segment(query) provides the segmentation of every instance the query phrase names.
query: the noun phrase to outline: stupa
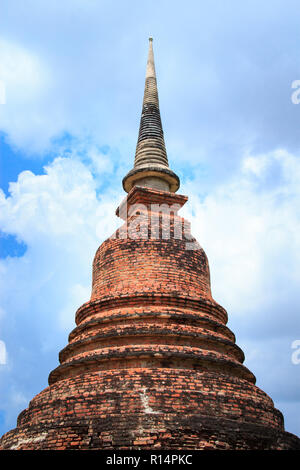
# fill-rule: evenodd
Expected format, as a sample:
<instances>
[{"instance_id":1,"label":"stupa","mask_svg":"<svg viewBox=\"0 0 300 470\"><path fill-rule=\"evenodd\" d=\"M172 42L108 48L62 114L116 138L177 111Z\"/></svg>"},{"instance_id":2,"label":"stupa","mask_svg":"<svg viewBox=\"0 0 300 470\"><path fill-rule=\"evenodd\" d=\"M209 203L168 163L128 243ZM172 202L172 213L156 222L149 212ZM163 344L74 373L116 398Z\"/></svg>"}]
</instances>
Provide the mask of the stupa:
<instances>
[{"instance_id":1,"label":"stupa","mask_svg":"<svg viewBox=\"0 0 300 470\"><path fill-rule=\"evenodd\" d=\"M123 222L119 229L98 248L94 258L91 299L78 309L75 316L76 326L70 334L67 345L59 354L60 365L49 374L49 385L31 400L27 409L20 413L16 428L6 433L0 440L1 449L24 450L112 449L121 450L161 449L186 450L218 449L223 450L285 450L300 449L300 438L285 431L282 413L274 407L272 399L255 385L255 375L243 365L244 355L236 343L234 334L227 326L227 312L212 297L208 262L205 252L191 234L190 224L177 213L187 201L187 196L176 194L179 187L179 178L169 167L160 114L152 41L150 37L144 96L134 167L123 179L124 190L128 193L116 212Z\"/></svg>"}]
</instances>

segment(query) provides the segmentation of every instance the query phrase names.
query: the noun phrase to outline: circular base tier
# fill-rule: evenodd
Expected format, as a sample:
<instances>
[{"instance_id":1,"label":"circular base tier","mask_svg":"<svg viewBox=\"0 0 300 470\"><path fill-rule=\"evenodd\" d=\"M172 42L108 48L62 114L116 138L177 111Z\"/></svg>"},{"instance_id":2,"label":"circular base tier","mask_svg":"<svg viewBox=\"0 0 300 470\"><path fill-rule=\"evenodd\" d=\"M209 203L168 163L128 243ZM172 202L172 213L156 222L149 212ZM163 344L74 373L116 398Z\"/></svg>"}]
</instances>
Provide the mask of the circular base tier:
<instances>
[{"instance_id":1,"label":"circular base tier","mask_svg":"<svg viewBox=\"0 0 300 470\"><path fill-rule=\"evenodd\" d=\"M282 414L274 408L272 400L262 391L253 384L243 379L208 371L198 372L191 370L137 368L94 372L59 381L44 390L31 401L28 408L19 415L17 428L5 434L0 441L0 448L16 450L111 449L127 450L154 449L218 449L222 450L241 449L289 450L300 449L300 440L291 434L284 432Z\"/></svg>"}]
</instances>

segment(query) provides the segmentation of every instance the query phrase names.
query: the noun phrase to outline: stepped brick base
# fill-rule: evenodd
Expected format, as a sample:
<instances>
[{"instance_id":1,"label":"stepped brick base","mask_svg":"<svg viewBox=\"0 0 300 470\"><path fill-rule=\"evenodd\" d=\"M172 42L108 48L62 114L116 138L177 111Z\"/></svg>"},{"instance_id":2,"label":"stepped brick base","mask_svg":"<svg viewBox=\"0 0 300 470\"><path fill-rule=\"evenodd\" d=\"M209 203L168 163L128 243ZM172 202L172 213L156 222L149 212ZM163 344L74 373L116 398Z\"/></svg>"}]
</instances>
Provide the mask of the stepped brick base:
<instances>
[{"instance_id":1,"label":"stepped brick base","mask_svg":"<svg viewBox=\"0 0 300 470\"><path fill-rule=\"evenodd\" d=\"M122 227L99 247L94 258L91 300L79 308L76 314L76 326L70 334L68 344L59 354L60 365L49 374L49 386L32 399L27 409L19 415L16 429L5 434L0 441L1 449L177 449L217 449L277 450L300 449L300 438L284 431L283 415L275 408L272 399L255 385L255 376L243 365L244 354L235 342L235 335L227 328L227 312L212 299L208 261L204 251L191 235L189 224L176 213L188 198L163 191L143 188L134 186L117 212L125 221ZM154 204L166 203L173 210L159 214L160 210ZM178 237L178 227L184 228L184 236ZM162 234L168 227L170 236L167 240ZM133 236L133 228L139 236Z\"/></svg>"},{"instance_id":2,"label":"stepped brick base","mask_svg":"<svg viewBox=\"0 0 300 470\"><path fill-rule=\"evenodd\" d=\"M271 399L259 389L243 379L231 378L225 374L169 368L137 368L87 373L63 380L57 382L43 391L32 400L28 409L21 413L18 419L18 427L5 435L2 439L2 448L13 449L172 449L284 449L299 449L299 439L283 430L283 421L281 413L274 409Z\"/></svg>"}]
</instances>

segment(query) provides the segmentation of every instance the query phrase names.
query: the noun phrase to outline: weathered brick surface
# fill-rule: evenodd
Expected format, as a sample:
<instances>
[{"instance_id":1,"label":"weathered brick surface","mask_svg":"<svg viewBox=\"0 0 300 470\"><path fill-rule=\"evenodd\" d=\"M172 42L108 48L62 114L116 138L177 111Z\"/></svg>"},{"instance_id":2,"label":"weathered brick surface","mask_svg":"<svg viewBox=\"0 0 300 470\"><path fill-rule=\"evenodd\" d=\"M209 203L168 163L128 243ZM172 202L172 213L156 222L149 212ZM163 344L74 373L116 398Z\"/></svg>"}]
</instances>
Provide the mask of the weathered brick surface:
<instances>
[{"instance_id":1,"label":"weathered brick surface","mask_svg":"<svg viewBox=\"0 0 300 470\"><path fill-rule=\"evenodd\" d=\"M121 206L117 212L125 221L120 230L100 246L94 258L92 292L90 301L81 306L76 313L76 326L70 334L68 343L59 355L60 365L50 373L48 387L32 399L27 409L19 415L17 427L3 436L0 442L2 449L300 449L299 438L284 431L283 417L266 394L255 385L255 376L243 365L244 355L235 342L235 335L227 328L227 313L211 296L208 260L203 250L198 244L196 250L186 250L186 238L174 239L174 226L178 221L189 228L176 212L159 221L160 235L152 240L150 222L139 228L149 237L132 239L123 237L131 222L144 211L150 216L155 212L150 204L164 201L181 206L186 202L186 197L164 192L134 187L127 197L127 207ZM162 239L162 229L171 220L171 239ZM130 213L131 204L143 204L138 215ZM190 233L186 233L189 243L192 239Z\"/></svg>"}]
</instances>

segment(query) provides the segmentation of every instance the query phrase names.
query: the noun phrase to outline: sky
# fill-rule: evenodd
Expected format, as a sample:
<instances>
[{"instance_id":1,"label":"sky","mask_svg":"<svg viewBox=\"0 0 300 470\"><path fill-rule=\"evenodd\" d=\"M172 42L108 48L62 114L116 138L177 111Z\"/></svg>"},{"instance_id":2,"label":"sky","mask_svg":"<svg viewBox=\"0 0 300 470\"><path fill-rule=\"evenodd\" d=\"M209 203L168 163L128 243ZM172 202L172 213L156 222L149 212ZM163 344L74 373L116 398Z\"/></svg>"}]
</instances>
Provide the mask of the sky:
<instances>
[{"instance_id":1,"label":"sky","mask_svg":"<svg viewBox=\"0 0 300 470\"><path fill-rule=\"evenodd\" d=\"M191 221L192 232L209 257L213 298L228 311L228 325L246 356L245 364L257 378L257 386L266 392L284 415L286 430L300 436L300 311L300 106L298 92L300 76L300 35L297 0L242 1L194 0L128 1L76 0L2 0L0 23L0 380L0 435L15 427L17 417L35 395L48 386L48 375L58 364L58 352L68 343L68 335L75 326L75 311L90 298L92 261L97 248L121 224L114 212L124 195L121 178L133 167L143 95L149 35L153 40L162 121L170 166L181 178L180 193L190 198L180 213Z\"/></svg>"}]
</instances>

